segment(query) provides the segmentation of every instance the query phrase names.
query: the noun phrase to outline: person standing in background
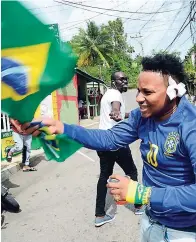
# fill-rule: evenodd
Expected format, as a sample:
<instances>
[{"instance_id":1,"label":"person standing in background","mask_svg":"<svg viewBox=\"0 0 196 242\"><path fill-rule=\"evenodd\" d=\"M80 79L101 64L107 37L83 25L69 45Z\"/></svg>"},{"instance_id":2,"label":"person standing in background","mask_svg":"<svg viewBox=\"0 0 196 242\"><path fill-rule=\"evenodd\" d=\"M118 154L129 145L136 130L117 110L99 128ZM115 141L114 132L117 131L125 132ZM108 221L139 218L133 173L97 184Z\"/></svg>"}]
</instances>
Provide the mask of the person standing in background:
<instances>
[{"instance_id":1,"label":"person standing in background","mask_svg":"<svg viewBox=\"0 0 196 242\"><path fill-rule=\"evenodd\" d=\"M129 146L128 146L112 151L96 151L100 159L100 175L97 186L97 192L95 217L95 226L98 227L112 221L115 217L115 213L117 209L117 205L114 201L108 209L108 211L105 211L105 203L107 191L106 185L109 177L113 172L115 161L122 168L126 175L130 176L134 181L137 181L137 169L134 163ZM118 122L124 119L130 115L125 113L125 103L122 96L122 93L127 91L128 87L128 80L126 76L123 72L114 72L111 77L111 88L106 91L101 100L100 121L99 125L99 129L107 130L118 124Z\"/></svg>"},{"instance_id":2,"label":"person standing in background","mask_svg":"<svg viewBox=\"0 0 196 242\"><path fill-rule=\"evenodd\" d=\"M11 149L8 149L7 154L7 161L10 162L12 161L12 157L14 153L20 152L23 151L24 147L27 147L25 148L26 152L25 159L23 168L23 172L36 171L36 168L32 167L30 167L30 162L29 162L31 150L32 136L33 135L28 135L24 132L26 131L22 131L21 126L17 120L11 119L10 118L11 127L13 131L13 137L15 144Z\"/></svg>"}]
</instances>

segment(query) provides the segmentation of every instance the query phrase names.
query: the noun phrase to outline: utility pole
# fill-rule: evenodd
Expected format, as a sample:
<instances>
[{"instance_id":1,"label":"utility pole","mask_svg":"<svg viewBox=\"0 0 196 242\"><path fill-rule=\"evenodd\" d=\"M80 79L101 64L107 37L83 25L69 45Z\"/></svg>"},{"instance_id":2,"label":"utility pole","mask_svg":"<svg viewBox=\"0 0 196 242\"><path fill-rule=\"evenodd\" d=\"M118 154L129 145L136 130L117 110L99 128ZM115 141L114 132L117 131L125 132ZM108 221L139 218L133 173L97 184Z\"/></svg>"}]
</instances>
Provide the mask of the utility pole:
<instances>
[{"instance_id":1,"label":"utility pole","mask_svg":"<svg viewBox=\"0 0 196 242\"><path fill-rule=\"evenodd\" d=\"M131 39L133 39L138 42L141 47L142 58L144 55L144 51L143 44L141 43L142 42L137 39L143 37L141 36L130 36Z\"/></svg>"}]
</instances>

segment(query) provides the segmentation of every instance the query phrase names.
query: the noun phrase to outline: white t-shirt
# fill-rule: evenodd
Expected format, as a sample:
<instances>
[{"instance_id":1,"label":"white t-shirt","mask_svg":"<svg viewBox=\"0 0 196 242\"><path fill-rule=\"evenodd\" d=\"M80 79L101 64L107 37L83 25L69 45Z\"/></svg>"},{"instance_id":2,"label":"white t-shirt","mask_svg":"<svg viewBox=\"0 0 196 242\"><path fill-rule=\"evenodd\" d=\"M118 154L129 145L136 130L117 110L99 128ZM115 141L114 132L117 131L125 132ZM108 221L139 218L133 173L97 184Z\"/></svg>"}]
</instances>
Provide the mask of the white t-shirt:
<instances>
[{"instance_id":1,"label":"white t-shirt","mask_svg":"<svg viewBox=\"0 0 196 242\"><path fill-rule=\"evenodd\" d=\"M120 111L123 119L125 118L125 103L123 99L122 95L118 90L114 89L108 89L101 99L101 103L100 118L99 129L101 129L106 130L111 128L118 123L110 118L109 114L111 113L112 109L112 102L117 101L121 103Z\"/></svg>"}]
</instances>

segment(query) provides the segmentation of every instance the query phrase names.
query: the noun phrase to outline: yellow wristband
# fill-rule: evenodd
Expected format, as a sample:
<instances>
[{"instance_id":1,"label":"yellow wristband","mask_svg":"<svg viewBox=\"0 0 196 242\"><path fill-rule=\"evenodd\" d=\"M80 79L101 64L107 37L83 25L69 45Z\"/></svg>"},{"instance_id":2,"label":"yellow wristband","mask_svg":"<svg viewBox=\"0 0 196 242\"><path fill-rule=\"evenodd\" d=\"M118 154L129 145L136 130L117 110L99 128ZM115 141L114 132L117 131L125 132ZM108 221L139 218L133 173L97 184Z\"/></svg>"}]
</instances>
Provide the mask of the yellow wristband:
<instances>
[{"instance_id":1,"label":"yellow wristband","mask_svg":"<svg viewBox=\"0 0 196 242\"><path fill-rule=\"evenodd\" d=\"M150 200L151 192L151 187L147 187L143 185L138 183L138 182L131 180L130 181L128 186L128 190L126 196L126 200L128 203L137 204L148 204Z\"/></svg>"},{"instance_id":2,"label":"yellow wristband","mask_svg":"<svg viewBox=\"0 0 196 242\"><path fill-rule=\"evenodd\" d=\"M131 180L130 181L128 187L128 189L126 197L126 201L129 203L130 203L134 204L135 202L135 197L137 188L138 182Z\"/></svg>"}]
</instances>

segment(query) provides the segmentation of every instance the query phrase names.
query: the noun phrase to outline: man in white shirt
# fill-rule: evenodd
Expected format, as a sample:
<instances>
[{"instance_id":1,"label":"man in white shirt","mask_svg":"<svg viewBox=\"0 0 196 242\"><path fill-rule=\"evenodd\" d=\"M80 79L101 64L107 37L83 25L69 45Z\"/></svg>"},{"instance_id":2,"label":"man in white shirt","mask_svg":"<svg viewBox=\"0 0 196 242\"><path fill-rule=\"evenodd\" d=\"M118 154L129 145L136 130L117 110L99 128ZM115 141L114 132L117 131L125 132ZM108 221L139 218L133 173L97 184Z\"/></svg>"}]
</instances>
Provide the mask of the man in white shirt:
<instances>
[{"instance_id":1,"label":"man in white shirt","mask_svg":"<svg viewBox=\"0 0 196 242\"><path fill-rule=\"evenodd\" d=\"M95 217L95 226L98 227L113 220L115 215L113 214L106 214L105 207L105 203L107 191L106 185L109 177L113 172L113 168L116 161L121 168L122 168L126 175L130 176L132 180L137 181L137 169L134 163L129 146L122 148L115 151L96 151L100 159L100 175L97 186L97 192ZM128 80L123 72L114 72L111 77L111 88L106 91L102 98L101 103L100 118L99 129L103 129L106 130L111 128L124 118L128 118L129 114L125 112L125 104L122 96L122 92L126 92L128 87Z\"/></svg>"}]
</instances>

